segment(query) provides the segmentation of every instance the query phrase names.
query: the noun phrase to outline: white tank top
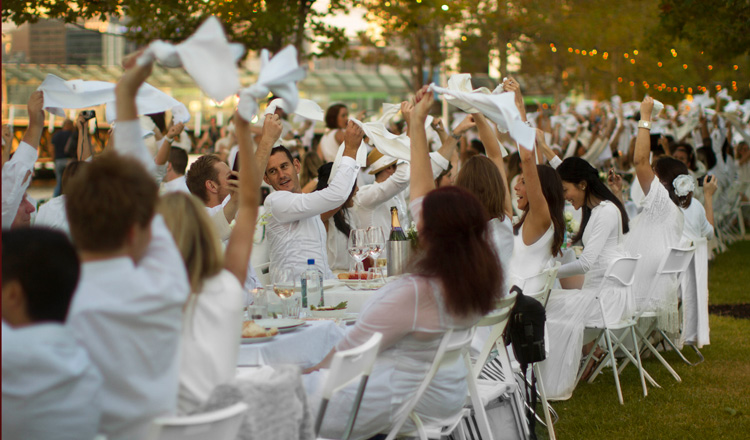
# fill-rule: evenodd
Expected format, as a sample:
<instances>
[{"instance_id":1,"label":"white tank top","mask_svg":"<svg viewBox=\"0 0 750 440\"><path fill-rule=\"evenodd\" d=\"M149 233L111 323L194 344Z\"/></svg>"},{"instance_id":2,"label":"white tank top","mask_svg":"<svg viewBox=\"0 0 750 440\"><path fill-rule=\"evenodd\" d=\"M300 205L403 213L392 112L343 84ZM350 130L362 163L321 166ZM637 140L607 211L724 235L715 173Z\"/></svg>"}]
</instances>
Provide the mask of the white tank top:
<instances>
[{"instance_id":1,"label":"white tank top","mask_svg":"<svg viewBox=\"0 0 750 440\"><path fill-rule=\"evenodd\" d=\"M508 286L517 285L527 292L536 292L542 289L544 280L534 279L539 273L548 268L552 259L551 246L554 236L554 226L551 224L547 231L534 243L530 245L526 245L523 240L523 224L519 230L517 235L514 235L514 241L513 252L508 273Z\"/></svg>"}]
</instances>

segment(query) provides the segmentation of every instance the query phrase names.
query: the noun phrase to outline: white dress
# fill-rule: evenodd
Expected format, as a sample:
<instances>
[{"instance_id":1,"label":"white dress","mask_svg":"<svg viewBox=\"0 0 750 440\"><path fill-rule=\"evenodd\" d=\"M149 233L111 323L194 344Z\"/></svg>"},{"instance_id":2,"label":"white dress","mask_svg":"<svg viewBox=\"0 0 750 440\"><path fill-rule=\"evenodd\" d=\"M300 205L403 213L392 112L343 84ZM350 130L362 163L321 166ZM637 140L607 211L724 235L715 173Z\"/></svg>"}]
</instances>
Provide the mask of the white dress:
<instances>
[{"instance_id":1,"label":"white dress","mask_svg":"<svg viewBox=\"0 0 750 440\"><path fill-rule=\"evenodd\" d=\"M205 401L216 386L230 381L235 375L243 320L244 290L234 275L226 270L222 270L219 274L204 281L202 291L191 297L183 317L178 402L178 413L183 414L189 413Z\"/></svg>"},{"instance_id":2,"label":"white dress","mask_svg":"<svg viewBox=\"0 0 750 440\"><path fill-rule=\"evenodd\" d=\"M455 317L448 312L443 301L443 291L439 281L421 276L407 276L385 286L373 294L365 304L355 325L336 346L337 352L364 344L375 332L383 333L380 350L366 387L351 439L365 439L388 430L401 414L399 409L417 390L433 360L443 333L451 328L465 329L477 323L479 316ZM464 406L468 391L465 380L467 372L463 360L459 358L454 364L442 366L414 410L426 424L452 415ZM320 435L327 438L341 438L359 383L354 383L335 394L329 403ZM321 397L319 389L328 371L322 370L304 377L312 413L316 414ZM421 197L409 205L415 218L421 218ZM408 419L403 430L413 429L413 422Z\"/></svg>"},{"instance_id":3,"label":"white dress","mask_svg":"<svg viewBox=\"0 0 750 440\"><path fill-rule=\"evenodd\" d=\"M499 258L504 275L503 292L507 292L512 284L509 284L508 273L509 264L514 251L514 239L512 223L509 217L505 216L503 220L496 218L491 219L488 223L488 232L491 238L491 242Z\"/></svg>"},{"instance_id":4,"label":"white dress","mask_svg":"<svg viewBox=\"0 0 750 440\"><path fill-rule=\"evenodd\" d=\"M348 271L353 260L348 252L348 237L336 228L333 216L327 220L328 225L326 247L329 266L332 271L341 270ZM347 211L346 215L348 224L354 229L358 227L354 217L356 217L351 215L351 211Z\"/></svg>"},{"instance_id":5,"label":"white dress","mask_svg":"<svg viewBox=\"0 0 750 440\"><path fill-rule=\"evenodd\" d=\"M524 225L521 225L518 232L514 237L513 251L508 270L506 273L507 285L511 286L516 285L526 292L537 292L543 288L543 281L534 278L549 267L552 259L551 245L554 239L554 226L551 224L547 231L535 242L530 245L525 244L523 238L523 229Z\"/></svg>"},{"instance_id":6,"label":"white dress","mask_svg":"<svg viewBox=\"0 0 750 440\"><path fill-rule=\"evenodd\" d=\"M326 162L333 162L340 146L336 141L335 137L339 130L340 129L332 129L323 135L320 141L320 147L322 151L324 158Z\"/></svg>"},{"instance_id":7,"label":"white dress","mask_svg":"<svg viewBox=\"0 0 750 440\"><path fill-rule=\"evenodd\" d=\"M632 313L632 299L627 288L605 285L603 289L599 289L606 269L612 260L625 255L622 245L621 215L619 209L610 201L604 201L593 208L582 239L584 248L579 260L563 265L558 272L558 277L563 278L579 274L585 274L584 283L581 290L552 290L546 309L548 334L550 342L549 355L546 360L540 363L540 369L548 400L565 400L571 397L580 363L584 329L586 325L601 324L601 314L596 297L597 292L601 294L607 321L615 322Z\"/></svg>"},{"instance_id":8,"label":"white dress","mask_svg":"<svg viewBox=\"0 0 750 440\"><path fill-rule=\"evenodd\" d=\"M713 235L714 229L707 219L705 209L701 203L694 198L693 198L689 207L685 209L681 208L684 216L684 226L682 236L682 242L687 245L699 238L709 238Z\"/></svg>"},{"instance_id":9,"label":"white dress","mask_svg":"<svg viewBox=\"0 0 750 440\"><path fill-rule=\"evenodd\" d=\"M667 278L661 276L655 284L657 270L668 249L679 245L682 236L684 217L681 211L670 198L668 192L657 178L653 179L649 192L643 200L643 210L631 223L630 231L625 238L625 249L633 256L640 254L641 258L636 270L635 277L632 289L637 311L659 311L659 327L670 332L676 332L680 328L677 313L677 294L674 283Z\"/></svg>"}]
</instances>

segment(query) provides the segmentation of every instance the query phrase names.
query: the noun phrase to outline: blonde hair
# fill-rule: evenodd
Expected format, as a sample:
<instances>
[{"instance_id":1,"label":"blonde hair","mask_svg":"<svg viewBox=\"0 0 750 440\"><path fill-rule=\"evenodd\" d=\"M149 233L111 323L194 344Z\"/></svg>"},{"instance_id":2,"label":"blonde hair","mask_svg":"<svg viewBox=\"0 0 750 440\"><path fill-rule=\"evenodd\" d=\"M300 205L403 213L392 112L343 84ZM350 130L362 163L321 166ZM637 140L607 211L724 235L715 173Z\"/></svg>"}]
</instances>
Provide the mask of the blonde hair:
<instances>
[{"instance_id":1,"label":"blonde hair","mask_svg":"<svg viewBox=\"0 0 750 440\"><path fill-rule=\"evenodd\" d=\"M160 199L157 210L162 216L176 243L185 264L192 293L197 293L202 290L203 280L216 275L223 269L223 254L220 240L202 202L195 196L179 192L174 192L165 195Z\"/></svg>"}]
</instances>

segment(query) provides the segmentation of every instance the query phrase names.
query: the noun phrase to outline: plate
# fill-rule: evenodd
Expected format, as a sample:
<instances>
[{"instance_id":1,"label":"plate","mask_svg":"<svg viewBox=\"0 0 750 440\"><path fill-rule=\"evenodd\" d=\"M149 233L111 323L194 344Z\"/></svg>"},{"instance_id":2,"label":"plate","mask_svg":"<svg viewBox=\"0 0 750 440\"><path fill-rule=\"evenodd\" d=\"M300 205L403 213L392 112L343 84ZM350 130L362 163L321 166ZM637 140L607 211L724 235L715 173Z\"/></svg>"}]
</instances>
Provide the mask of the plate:
<instances>
[{"instance_id":1,"label":"plate","mask_svg":"<svg viewBox=\"0 0 750 440\"><path fill-rule=\"evenodd\" d=\"M384 283L379 280L372 281L364 280L343 280L343 283L348 287L353 290L377 290L383 287Z\"/></svg>"},{"instance_id":2,"label":"plate","mask_svg":"<svg viewBox=\"0 0 750 440\"><path fill-rule=\"evenodd\" d=\"M337 310L311 310L310 312L312 317L319 318L337 318L342 316L346 314L346 309L339 309Z\"/></svg>"},{"instance_id":3,"label":"plate","mask_svg":"<svg viewBox=\"0 0 750 440\"><path fill-rule=\"evenodd\" d=\"M277 336L278 335L273 335L271 336L263 337L245 338L241 338L241 344L251 344L265 342L270 340Z\"/></svg>"},{"instance_id":4,"label":"plate","mask_svg":"<svg viewBox=\"0 0 750 440\"><path fill-rule=\"evenodd\" d=\"M264 328L269 329L275 327L282 333L288 332L293 330L305 324L305 322L299 319L284 318L286 319L261 319L255 320L255 323Z\"/></svg>"}]
</instances>

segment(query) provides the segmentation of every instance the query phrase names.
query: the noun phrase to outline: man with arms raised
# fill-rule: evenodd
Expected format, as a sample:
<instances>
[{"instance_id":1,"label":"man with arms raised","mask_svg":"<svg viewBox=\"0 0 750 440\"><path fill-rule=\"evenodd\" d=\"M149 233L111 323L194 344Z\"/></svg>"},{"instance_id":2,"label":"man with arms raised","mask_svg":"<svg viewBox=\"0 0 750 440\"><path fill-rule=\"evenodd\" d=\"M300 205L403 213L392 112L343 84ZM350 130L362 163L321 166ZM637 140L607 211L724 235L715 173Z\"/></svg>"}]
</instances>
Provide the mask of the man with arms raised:
<instances>
[{"instance_id":1,"label":"man with arms raised","mask_svg":"<svg viewBox=\"0 0 750 440\"><path fill-rule=\"evenodd\" d=\"M102 416L100 429L110 440L145 439L152 418L175 413L177 399L182 312L189 293L186 269L174 241L161 216L154 214L158 196L158 185L150 172L155 168L154 160L143 143L135 100L136 93L151 71L151 66L137 66L131 58L116 88L117 124L114 150L97 157L71 184L66 207L71 233L82 261L81 281L70 308L68 324L77 338L86 348L104 380L101 397Z\"/></svg>"},{"instance_id":2,"label":"man with arms raised","mask_svg":"<svg viewBox=\"0 0 750 440\"><path fill-rule=\"evenodd\" d=\"M264 205L266 213L270 213L267 226L270 251L270 267L273 269L282 267L292 269L297 277L305 269L309 258L315 259L315 265L328 278L334 277L327 262L326 239L326 230L320 218L320 214L339 207L346 201L353 188L359 168L355 160L356 153L364 136L363 130L350 120L346 128L344 153L336 173L325 189L308 194L302 194L299 180L300 162L292 157L290 152L284 147L276 147L271 150L260 146L258 150L259 164L267 163L263 156L270 153L265 170L264 181L276 190L267 197Z\"/></svg>"}]
</instances>

